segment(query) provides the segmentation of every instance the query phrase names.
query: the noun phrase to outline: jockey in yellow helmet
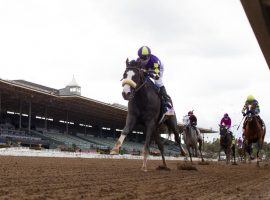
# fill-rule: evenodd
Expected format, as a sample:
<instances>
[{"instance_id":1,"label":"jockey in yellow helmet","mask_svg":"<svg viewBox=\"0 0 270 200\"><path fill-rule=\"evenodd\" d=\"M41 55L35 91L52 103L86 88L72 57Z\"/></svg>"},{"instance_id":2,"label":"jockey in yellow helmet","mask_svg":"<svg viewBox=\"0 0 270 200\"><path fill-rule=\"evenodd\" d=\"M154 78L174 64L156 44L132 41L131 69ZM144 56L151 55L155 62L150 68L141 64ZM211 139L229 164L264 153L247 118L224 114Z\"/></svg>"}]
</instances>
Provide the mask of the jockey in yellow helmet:
<instances>
[{"instance_id":1,"label":"jockey in yellow helmet","mask_svg":"<svg viewBox=\"0 0 270 200\"><path fill-rule=\"evenodd\" d=\"M258 102L254 97L253 95L248 95L245 103L243 107L242 112L243 116L245 116L249 114L250 113L256 115L258 117L259 121L262 126L263 127L264 127L264 123L262 119L261 119L259 115L260 111L259 103ZM243 125L243 129L245 129L246 123L246 119Z\"/></svg>"}]
</instances>

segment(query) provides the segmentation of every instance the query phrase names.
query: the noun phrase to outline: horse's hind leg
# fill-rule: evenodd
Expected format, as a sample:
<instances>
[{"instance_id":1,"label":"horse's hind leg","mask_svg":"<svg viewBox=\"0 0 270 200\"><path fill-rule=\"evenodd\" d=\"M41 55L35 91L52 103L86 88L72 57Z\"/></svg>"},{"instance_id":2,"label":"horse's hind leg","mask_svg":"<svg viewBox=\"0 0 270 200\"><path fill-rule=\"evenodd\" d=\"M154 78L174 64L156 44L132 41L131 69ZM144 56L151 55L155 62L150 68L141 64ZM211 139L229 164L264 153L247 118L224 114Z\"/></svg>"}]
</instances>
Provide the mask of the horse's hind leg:
<instances>
[{"instance_id":1,"label":"horse's hind leg","mask_svg":"<svg viewBox=\"0 0 270 200\"><path fill-rule=\"evenodd\" d=\"M142 151L143 155L143 161L142 170L146 172L147 170L147 158L149 154L149 149L152 133L153 135L153 131L157 131L155 129L155 123L153 119L152 121L151 121L147 123L145 124L147 124L146 131L146 135L145 144Z\"/></svg>"},{"instance_id":2,"label":"horse's hind leg","mask_svg":"<svg viewBox=\"0 0 270 200\"><path fill-rule=\"evenodd\" d=\"M257 165L259 168L260 156L260 150L262 149L262 145L263 143L260 139L257 143Z\"/></svg>"},{"instance_id":3,"label":"horse's hind leg","mask_svg":"<svg viewBox=\"0 0 270 200\"><path fill-rule=\"evenodd\" d=\"M201 148L202 150L202 140L199 140L199 150L201 158L201 161L204 162L204 159L203 158Z\"/></svg>"},{"instance_id":4,"label":"horse's hind leg","mask_svg":"<svg viewBox=\"0 0 270 200\"><path fill-rule=\"evenodd\" d=\"M182 156L186 156L186 153L182 147L181 142L180 136L179 135L179 131L177 125L177 120L175 115L173 116L172 116L168 119L165 121L165 123L167 126L170 132L171 130L174 133L175 141L178 145L180 149L180 153Z\"/></svg>"}]
</instances>

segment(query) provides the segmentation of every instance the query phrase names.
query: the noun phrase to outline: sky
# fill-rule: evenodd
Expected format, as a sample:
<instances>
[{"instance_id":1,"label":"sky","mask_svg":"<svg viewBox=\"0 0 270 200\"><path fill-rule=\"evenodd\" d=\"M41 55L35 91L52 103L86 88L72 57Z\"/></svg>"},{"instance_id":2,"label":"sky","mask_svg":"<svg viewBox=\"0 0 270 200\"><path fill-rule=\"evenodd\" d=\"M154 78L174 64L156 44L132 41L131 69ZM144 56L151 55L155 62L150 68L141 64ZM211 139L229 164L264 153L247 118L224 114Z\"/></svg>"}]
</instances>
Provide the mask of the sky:
<instances>
[{"instance_id":1,"label":"sky","mask_svg":"<svg viewBox=\"0 0 270 200\"><path fill-rule=\"evenodd\" d=\"M234 127L238 126L242 118L241 111L246 98L251 93L259 102L261 109L261 116L270 128L270 97L269 93L270 81L270 72L255 37L241 4L239 0L206 0L202 1L192 0L185 1L181 0L130 0L100 0L96 1L86 0L48 0L44 1L16 0L0 0L0 78L9 80L22 79L58 89L63 88L71 81L73 75L82 89L82 95L91 98L108 103L119 103L127 106L121 95L122 89L120 80L125 69L125 58L136 59L138 48L144 45L150 46L153 54L160 58L165 68L163 82L174 103L178 121L191 109L198 118L198 127L217 129L221 118L226 111L230 116ZM235 134L241 136L241 131L234 128ZM266 140L270 142L270 132L267 131ZM209 141L218 135L206 136Z\"/></svg>"}]
</instances>

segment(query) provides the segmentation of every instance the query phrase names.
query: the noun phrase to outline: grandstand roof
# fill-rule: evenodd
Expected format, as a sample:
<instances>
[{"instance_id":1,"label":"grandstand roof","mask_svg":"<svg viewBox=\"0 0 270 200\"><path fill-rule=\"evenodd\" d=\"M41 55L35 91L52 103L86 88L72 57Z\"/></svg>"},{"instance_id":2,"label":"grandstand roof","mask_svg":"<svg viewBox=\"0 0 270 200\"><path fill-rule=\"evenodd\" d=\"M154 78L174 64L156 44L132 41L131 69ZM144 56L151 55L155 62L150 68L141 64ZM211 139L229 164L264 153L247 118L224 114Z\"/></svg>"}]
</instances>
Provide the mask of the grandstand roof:
<instances>
[{"instance_id":1,"label":"grandstand roof","mask_svg":"<svg viewBox=\"0 0 270 200\"><path fill-rule=\"evenodd\" d=\"M32 113L39 116L44 116L45 107L47 107L48 118L49 117L59 120L66 120L67 112L69 121L76 123L85 123L122 129L124 127L127 113L127 108L119 104L109 104L89 98L77 95L69 96L61 96L57 89L51 88L37 84L22 80L17 80L13 81L0 79L0 90L2 98L1 99L2 108L10 109L12 111L19 112L19 103L21 100L24 106L22 112L28 113L28 104L30 100L32 103ZM212 133L215 132L209 129L200 128L201 132L208 133ZM182 124L177 124L182 128Z\"/></svg>"},{"instance_id":2,"label":"grandstand roof","mask_svg":"<svg viewBox=\"0 0 270 200\"><path fill-rule=\"evenodd\" d=\"M269 68L270 70L270 0L241 0L241 2L245 11L252 28L260 46Z\"/></svg>"}]
</instances>

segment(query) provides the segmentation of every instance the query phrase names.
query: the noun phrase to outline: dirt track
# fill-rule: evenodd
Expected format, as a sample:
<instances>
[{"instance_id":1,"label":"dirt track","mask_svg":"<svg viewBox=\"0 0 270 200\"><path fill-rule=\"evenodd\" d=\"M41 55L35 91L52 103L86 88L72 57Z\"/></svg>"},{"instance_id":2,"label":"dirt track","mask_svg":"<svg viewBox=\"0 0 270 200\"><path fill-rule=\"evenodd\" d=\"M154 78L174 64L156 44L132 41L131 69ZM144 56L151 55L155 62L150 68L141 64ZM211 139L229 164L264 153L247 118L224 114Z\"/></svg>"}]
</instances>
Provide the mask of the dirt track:
<instances>
[{"instance_id":1,"label":"dirt track","mask_svg":"<svg viewBox=\"0 0 270 200\"><path fill-rule=\"evenodd\" d=\"M210 163L210 165L196 165L198 171L185 171L177 169L177 162L173 161L169 162L170 171L159 171L155 169L161 161L149 161L149 171L147 173L140 171L141 161L135 160L111 160L89 159L55 158L6 157L0 157L0 171L1 175L0 188L0 199L156 199L231 199L270 199L270 167L264 164L260 169L256 168L254 164L249 165L227 166L223 164Z\"/></svg>"}]
</instances>

